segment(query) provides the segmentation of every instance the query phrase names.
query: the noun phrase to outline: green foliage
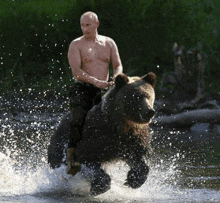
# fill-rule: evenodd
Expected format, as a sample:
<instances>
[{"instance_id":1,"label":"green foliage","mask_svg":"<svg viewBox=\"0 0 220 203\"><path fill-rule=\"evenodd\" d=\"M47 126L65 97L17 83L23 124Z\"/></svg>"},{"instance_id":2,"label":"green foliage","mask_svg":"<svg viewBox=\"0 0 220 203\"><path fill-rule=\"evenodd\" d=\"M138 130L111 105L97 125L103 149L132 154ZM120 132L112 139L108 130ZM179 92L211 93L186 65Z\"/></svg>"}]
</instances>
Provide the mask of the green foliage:
<instances>
[{"instance_id":1,"label":"green foliage","mask_svg":"<svg viewBox=\"0 0 220 203\"><path fill-rule=\"evenodd\" d=\"M220 63L220 44L219 35L220 27L219 22L220 18L219 13L220 4L218 0L184 0L182 1L174 0L95 0L13 0L8 0L0 3L0 47L0 83L1 91L5 91L16 88L26 88L38 84L49 85L44 88L50 88L49 81L55 81L53 85L58 84L61 79L68 83L72 78L67 59L67 53L70 42L75 38L81 36L79 21L81 14L86 11L91 10L98 14L100 21L99 33L105 35L109 36L115 40L118 46L125 72L129 75L140 75L144 74L150 70L155 72L160 78L162 73L173 70L173 58L172 47L175 42L188 48L196 48L200 50L203 56L207 55L206 79L209 84L215 82L214 78L218 79L220 75L218 70ZM216 84L212 84L211 87L216 87Z\"/></svg>"}]
</instances>

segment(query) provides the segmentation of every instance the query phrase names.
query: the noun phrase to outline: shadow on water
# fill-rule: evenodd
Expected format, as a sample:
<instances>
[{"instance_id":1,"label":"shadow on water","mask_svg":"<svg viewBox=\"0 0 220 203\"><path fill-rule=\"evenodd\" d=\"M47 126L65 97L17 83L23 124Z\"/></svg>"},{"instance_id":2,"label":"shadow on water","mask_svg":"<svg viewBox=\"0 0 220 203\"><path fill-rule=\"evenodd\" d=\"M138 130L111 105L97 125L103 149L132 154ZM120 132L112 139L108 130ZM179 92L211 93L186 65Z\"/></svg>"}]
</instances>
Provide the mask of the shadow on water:
<instances>
[{"instance_id":1,"label":"shadow on water","mask_svg":"<svg viewBox=\"0 0 220 203\"><path fill-rule=\"evenodd\" d=\"M34 202L50 203L63 202L152 202L219 202L220 200L220 135L219 131L200 131L201 126L196 129L186 130L181 131L177 130L155 128L152 143L154 149L151 160L151 170L147 181L140 189L133 190L122 185L126 177L126 166L122 163L107 166L107 169L112 176L112 189L106 193L97 197L91 197L87 195L77 195L71 191L77 180L74 180L72 186L68 183L72 181L72 177L65 174L65 166L55 170L50 169L47 163L47 148L52 134L56 128L63 115L68 109L60 103L56 103L52 101L17 101L5 101L1 103L0 122L0 202Z\"/></svg>"}]
</instances>

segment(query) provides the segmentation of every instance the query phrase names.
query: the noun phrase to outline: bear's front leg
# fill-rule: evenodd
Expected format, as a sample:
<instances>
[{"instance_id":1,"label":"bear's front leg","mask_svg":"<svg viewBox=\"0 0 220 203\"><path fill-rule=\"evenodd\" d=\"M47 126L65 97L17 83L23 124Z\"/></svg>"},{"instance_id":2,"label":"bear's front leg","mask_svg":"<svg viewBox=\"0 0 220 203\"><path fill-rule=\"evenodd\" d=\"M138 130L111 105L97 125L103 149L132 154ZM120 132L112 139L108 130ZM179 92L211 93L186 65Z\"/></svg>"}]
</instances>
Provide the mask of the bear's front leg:
<instances>
[{"instance_id":1,"label":"bear's front leg","mask_svg":"<svg viewBox=\"0 0 220 203\"><path fill-rule=\"evenodd\" d=\"M103 193L109 190L110 189L111 179L109 175L102 169L101 168L101 164L99 163L93 163L95 164L90 164L86 166L91 169L92 169L93 173L93 180L91 182L90 194L95 196Z\"/></svg>"},{"instance_id":2,"label":"bear's front leg","mask_svg":"<svg viewBox=\"0 0 220 203\"><path fill-rule=\"evenodd\" d=\"M149 168L142 159L140 162L136 162L135 166L131 168L132 169L128 172L127 177L125 184L126 185L132 187L134 189L141 187L145 182L147 180L147 176L149 172Z\"/></svg>"}]
</instances>

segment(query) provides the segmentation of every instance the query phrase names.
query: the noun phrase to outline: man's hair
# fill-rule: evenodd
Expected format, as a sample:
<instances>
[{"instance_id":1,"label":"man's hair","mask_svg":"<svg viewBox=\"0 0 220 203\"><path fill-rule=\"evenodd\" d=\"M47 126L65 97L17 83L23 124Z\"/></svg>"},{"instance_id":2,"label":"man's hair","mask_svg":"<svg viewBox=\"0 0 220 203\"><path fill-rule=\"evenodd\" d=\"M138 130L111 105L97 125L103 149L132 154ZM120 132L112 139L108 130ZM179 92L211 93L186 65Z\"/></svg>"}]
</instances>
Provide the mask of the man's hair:
<instances>
[{"instance_id":1,"label":"man's hair","mask_svg":"<svg viewBox=\"0 0 220 203\"><path fill-rule=\"evenodd\" d=\"M94 20L96 22L100 21L98 19L98 18L97 14L91 11L87 11L89 12L85 12L84 15L83 13L80 19L81 21L82 17L87 16L88 16Z\"/></svg>"}]
</instances>

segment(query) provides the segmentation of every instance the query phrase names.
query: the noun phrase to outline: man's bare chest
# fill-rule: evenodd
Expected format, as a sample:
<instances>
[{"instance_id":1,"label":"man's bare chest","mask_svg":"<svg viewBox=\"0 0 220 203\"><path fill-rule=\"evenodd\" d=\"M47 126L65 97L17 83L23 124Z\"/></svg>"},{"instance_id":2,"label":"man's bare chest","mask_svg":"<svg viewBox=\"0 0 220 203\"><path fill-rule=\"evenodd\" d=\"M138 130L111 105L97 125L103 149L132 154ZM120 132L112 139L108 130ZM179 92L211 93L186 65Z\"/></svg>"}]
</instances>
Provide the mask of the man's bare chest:
<instances>
[{"instance_id":1,"label":"man's bare chest","mask_svg":"<svg viewBox=\"0 0 220 203\"><path fill-rule=\"evenodd\" d=\"M105 43L97 43L97 42L93 44L90 44L82 46L80 51L82 62L84 63L97 61L101 61L106 63L110 63L111 54L111 50L109 46Z\"/></svg>"}]
</instances>

